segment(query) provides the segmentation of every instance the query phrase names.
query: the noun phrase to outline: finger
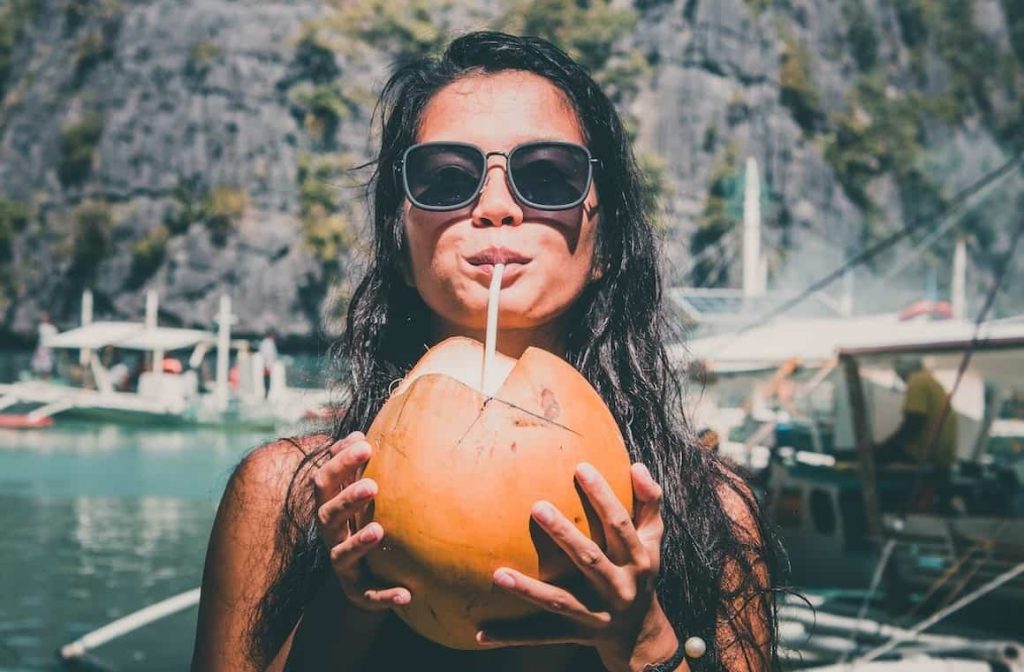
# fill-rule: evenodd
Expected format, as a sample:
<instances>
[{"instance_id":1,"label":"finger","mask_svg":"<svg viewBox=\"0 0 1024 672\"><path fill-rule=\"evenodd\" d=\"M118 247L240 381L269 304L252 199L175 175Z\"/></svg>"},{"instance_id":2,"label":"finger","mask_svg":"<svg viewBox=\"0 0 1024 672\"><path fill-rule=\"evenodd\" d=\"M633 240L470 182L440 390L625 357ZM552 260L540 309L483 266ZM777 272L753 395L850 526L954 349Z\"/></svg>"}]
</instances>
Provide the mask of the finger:
<instances>
[{"instance_id":1,"label":"finger","mask_svg":"<svg viewBox=\"0 0 1024 672\"><path fill-rule=\"evenodd\" d=\"M365 436L362 432L354 431L338 440L329 442L326 446L325 452L319 456L316 462L317 469L324 464L342 450L361 440L365 440Z\"/></svg>"},{"instance_id":2,"label":"finger","mask_svg":"<svg viewBox=\"0 0 1024 672\"><path fill-rule=\"evenodd\" d=\"M604 477L589 463L580 463L576 471L576 477L602 522L609 556L616 564L637 563L644 557L646 552L639 538L629 513L619 500Z\"/></svg>"},{"instance_id":3,"label":"finger","mask_svg":"<svg viewBox=\"0 0 1024 672\"><path fill-rule=\"evenodd\" d=\"M383 539L384 530L379 523L371 522L355 533L349 536L345 540L330 549L330 559L336 573L344 581L354 583L359 574L359 561Z\"/></svg>"},{"instance_id":4,"label":"finger","mask_svg":"<svg viewBox=\"0 0 1024 672\"><path fill-rule=\"evenodd\" d=\"M648 548L660 550L660 546L664 531L664 525L661 513L662 489L654 480L646 466L640 463L631 466L631 473L634 495L634 516L638 535Z\"/></svg>"},{"instance_id":5,"label":"finger","mask_svg":"<svg viewBox=\"0 0 1024 672\"><path fill-rule=\"evenodd\" d=\"M598 544L584 534L580 530L549 502L541 501L534 505L531 512L533 517L542 528L580 570L602 597L609 601L618 602L616 586L620 583L619 576L621 569L610 560Z\"/></svg>"},{"instance_id":6,"label":"finger","mask_svg":"<svg viewBox=\"0 0 1024 672\"><path fill-rule=\"evenodd\" d=\"M358 442L366 439L364 433L359 431L355 431L335 442L329 447L329 451L332 457L342 450Z\"/></svg>"},{"instance_id":7,"label":"finger","mask_svg":"<svg viewBox=\"0 0 1024 672\"><path fill-rule=\"evenodd\" d=\"M356 602L357 606L365 608L371 608L376 610L383 609L387 609L396 606L403 606L411 603L411 594L409 590L403 587L394 587L383 589L366 589L361 592Z\"/></svg>"},{"instance_id":8,"label":"finger","mask_svg":"<svg viewBox=\"0 0 1024 672\"><path fill-rule=\"evenodd\" d=\"M371 479L363 479L345 488L338 494L317 509L317 518L322 536L329 547L343 540L349 527L349 523L357 513L364 509L378 491L377 483Z\"/></svg>"},{"instance_id":9,"label":"finger","mask_svg":"<svg viewBox=\"0 0 1024 672\"><path fill-rule=\"evenodd\" d=\"M380 610L409 604L412 598L410 590L402 586L390 587L368 586L365 582L365 576L360 570L360 562L367 552L376 546L383 537L383 530L378 523L370 523L366 527L331 549L330 557L343 591L350 602L359 608L367 610Z\"/></svg>"},{"instance_id":10,"label":"finger","mask_svg":"<svg viewBox=\"0 0 1024 672\"><path fill-rule=\"evenodd\" d=\"M552 644L568 644L591 645L596 639L594 634L578 624L553 614L544 613L534 617L509 621L493 621L482 624L482 629L476 633L476 642L482 646L489 647L526 646Z\"/></svg>"},{"instance_id":11,"label":"finger","mask_svg":"<svg viewBox=\"0 0 1024 672\"><path fill-rule=\"evenodd\" d=\"M523 600L533 604L550 613L564 617L576 622L589 629L602 629L610 623L611 617L608 612L593 612L574 595L565 589L552 585L508 568L500 568L494 572L494 581L499 587Z\"/></svg>"},{"instance_id":12,"label":"finger","mask_svg":"<svg viewBox=\"0 0 1024 672\"><path fill-rule=\"evenodd\" d=\"M364 440L352 443L340 451L313 473L312 478L316 500L318 506L332 498L344 487L355 480L359 469L370 457L372 451L368 442Z\"/></svg>"}]
</instances>

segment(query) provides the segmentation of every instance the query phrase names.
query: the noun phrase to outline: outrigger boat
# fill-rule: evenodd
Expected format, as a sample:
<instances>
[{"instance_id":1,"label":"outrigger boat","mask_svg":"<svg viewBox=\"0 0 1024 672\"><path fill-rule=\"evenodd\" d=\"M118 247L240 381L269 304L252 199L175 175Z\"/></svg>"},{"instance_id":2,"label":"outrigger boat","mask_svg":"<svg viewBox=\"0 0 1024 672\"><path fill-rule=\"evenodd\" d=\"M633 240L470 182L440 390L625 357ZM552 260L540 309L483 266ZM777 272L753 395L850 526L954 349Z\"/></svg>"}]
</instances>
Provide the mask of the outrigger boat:
<instances>
[{"instance_id":1,"label":"outrigger boat","mask_svg":"<svg viewBox=\"0 0 1024 672\"><path fill-rule=\"evenodd\" d=\"M902 321L897 315L782 321L746 331L694 340L686 347L687 356L700 360L716 379L707 394L727 403L696 405L695 424L712 426L725 440L721 452L760 474L768 511L781 533L796 577L803 585L861 588L869 583L884 554L886 586L890 591L939 599L967 590L1024 561L1024 456L997 449L997 441L1009 445L1019 422L997 418L1005 391L1024 382L1024 321L1013 319L993 321L977 326L968 320ZM891 368L896 357L917 356L948 390L958 378L958 370L968 349L971 355L950 402L958 421L958 461L951 488L953 511L908 511L906 494L922 480L914 468L875 470L872 445L893 431L901 416L902 385ZM794 358L799 358L800 368L790 403L772 406L775 399L749 402L750 390L768 387L783 377L776 368L794 369ZM1002 598L1024 600L1024 577L1016 577L995 594ZM727 407L746 392L745 409Z\"/></svg>"},{"instance_id":2,"label":"outrigger boat","mask_svg":"<svg viewBox=\"0 0 1024 672\"><path fill-rule=\"evenodd\" d=\"M0 384L0 428L37 428L51 425L56 417L70 417L126 423L242 426L270 429L321 416L331 400L326 390L287 387L284 363L278 360L270 368L269 389L264 389L264 363L259 353L249 351L248 341L231 339L230 326L234 321L228 296L221 297L217 332L157 326L157 295L147 294L146 322L92 321L91 293L83 294L82 326L49 337L43 345L58 351L77 351L89 386L50 379L25 379L9 384ZM134 391L116 390L109 371L96 354L107 347L140 353L148 369L140 373ZM200 371L209 352L215 352L215 375L211 382L200 382ZM164 362L168 353L181 353L189 365L167 371ZM229 374L232 357L238 370L233 386Z\"/></svg>"}]
</instances>

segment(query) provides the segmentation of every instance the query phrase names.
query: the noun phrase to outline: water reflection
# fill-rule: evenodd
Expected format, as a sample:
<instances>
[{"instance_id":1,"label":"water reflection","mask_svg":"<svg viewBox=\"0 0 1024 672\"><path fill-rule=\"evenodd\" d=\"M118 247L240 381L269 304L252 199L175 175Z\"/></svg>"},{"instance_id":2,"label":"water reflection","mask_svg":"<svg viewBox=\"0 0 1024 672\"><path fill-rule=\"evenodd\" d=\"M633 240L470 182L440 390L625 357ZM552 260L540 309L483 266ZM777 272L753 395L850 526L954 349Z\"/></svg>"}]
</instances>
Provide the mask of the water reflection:
<instances>
[{"instance_id":1,"label":"water reflection","mask_svg":"<svg viewBox=\"0 0 1024 672\"><path fill-rule=\"evenodd\" d=\"M0 670L53 670L56 647L131 611L199 585L207 538L219 496L234 465L247 450L271 438L265 434L202 430L162 431L83 423L34 432L0 432L0 564ZM195 620L194 608L103 647L97 652L120 669L179 670L187 666Z\"/></svg>"}]
</instances>

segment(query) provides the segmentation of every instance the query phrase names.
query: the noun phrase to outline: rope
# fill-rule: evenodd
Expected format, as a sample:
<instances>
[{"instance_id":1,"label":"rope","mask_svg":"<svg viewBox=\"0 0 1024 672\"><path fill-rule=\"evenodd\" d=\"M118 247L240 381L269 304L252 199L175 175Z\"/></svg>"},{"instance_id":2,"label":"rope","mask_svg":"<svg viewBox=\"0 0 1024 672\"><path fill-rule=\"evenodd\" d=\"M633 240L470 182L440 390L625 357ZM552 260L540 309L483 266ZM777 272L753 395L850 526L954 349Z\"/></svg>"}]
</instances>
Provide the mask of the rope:
<instances>
[{"instance_id":1,"label":"rope","mask_svg":"<svg viewBox=\"0 0 1024 672\"><path fill-rule=\"evenodd\" d=\"M936 241L942 237L953 227L960 221L955 218L949 218L945 223L929 234L900 260L889 269L882 278L882 282L890 280L901 273L913 263L921 254L925 250L932 246Z\"/></svg>"},{"instance_id":2,"label":"rope","mask_svg":"<svg viewBox=\"0 0 1024 672\"><path fill-rule=\"evenodd\" d=\"M962 577L955 588L944 598L944 602L939 608L944 607L959 595L969 583L970 579L992 558L991 540L997 538L1003 531L1011 519L1003 519L988 534L987 538L977 540L939 577L933 583L917 605L904 616L908 618L914 615L919 607L924 604L941 590L945 585L953 580L967 562L971 560L976 553L983 550L988 552L979 560L974 560L975 564L973 568L967 572L966 578ZM953 531L951 528L950 532L952 540ZM955 542L951 541L951 545L955 545Z\"/></svg>"},{"instance_id":3,"label":"rope","mask_svg":"<svg viewBox=\"0 0 1024 672\"><path fill-rule=\"evenodd\" d=\"M907 612L904 617L908 619L916 614L919 608L924 605L954 578L981 547L980 542L972 546L940 575L929 587L918 603ZM951 593L949 599L956 597L956 593ZM961 585L960 590L965 586Z\"/></svg>"},{"instance_id":4,"label":"rope","mask_svg":"<svg viewBox=\"0 0 1024 672\"><path fill-rule=\"evenodd\" d=\"M928 628L955 612L965 607L1020 575L1024 573L1024 561L970 593L951 605L937 612L928 618L906 631L898 634L884 644L876 648L857 660L854 664L870 662L894 649L905 641L911 640Z\"/></svg>"}]
</instances>

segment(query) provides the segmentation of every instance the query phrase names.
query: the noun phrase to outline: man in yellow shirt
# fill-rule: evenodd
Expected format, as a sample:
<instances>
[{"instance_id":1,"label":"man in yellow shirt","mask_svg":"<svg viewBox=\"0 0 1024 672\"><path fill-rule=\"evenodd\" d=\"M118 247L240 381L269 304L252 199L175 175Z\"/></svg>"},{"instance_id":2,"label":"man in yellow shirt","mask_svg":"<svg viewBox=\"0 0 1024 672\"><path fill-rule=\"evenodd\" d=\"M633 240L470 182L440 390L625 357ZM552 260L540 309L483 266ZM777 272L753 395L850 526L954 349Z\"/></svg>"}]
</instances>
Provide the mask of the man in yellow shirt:
<instances>
[{"instance_id":1,"label":"man in yellow shirt","mask_svg":"<svg viewBox=\"0 0 1024 672\"><path fill-rule=\"evenodd\" d=\"M897 430L877 446L879 462L893 462L926 465L947 473L956 460L957 446L957 427L956 414L951 407L947 408L948 400L947 392L928 370L924 368L919 358L902 358L896 362L896 371L906 384L902 420Z\"/></svg>"},{"instance_id":2,"label":"man in yellow shirt","mask_svg":"<svg viewBox=\"0 0 1024 672\"><path fill-rule=\"evenodd\" d=\"M876 446L876 457L882 467L888 464L902 464L915 466L915 486L909 494L908 506L912 511L948 511L951 498L951 469L956 460L957 450L957 422L955 412L949 404L947 392L917 358L902 358L896 362L896 371L906 384L901 424L893 434Z\"/></svg>"}]
</instances>

